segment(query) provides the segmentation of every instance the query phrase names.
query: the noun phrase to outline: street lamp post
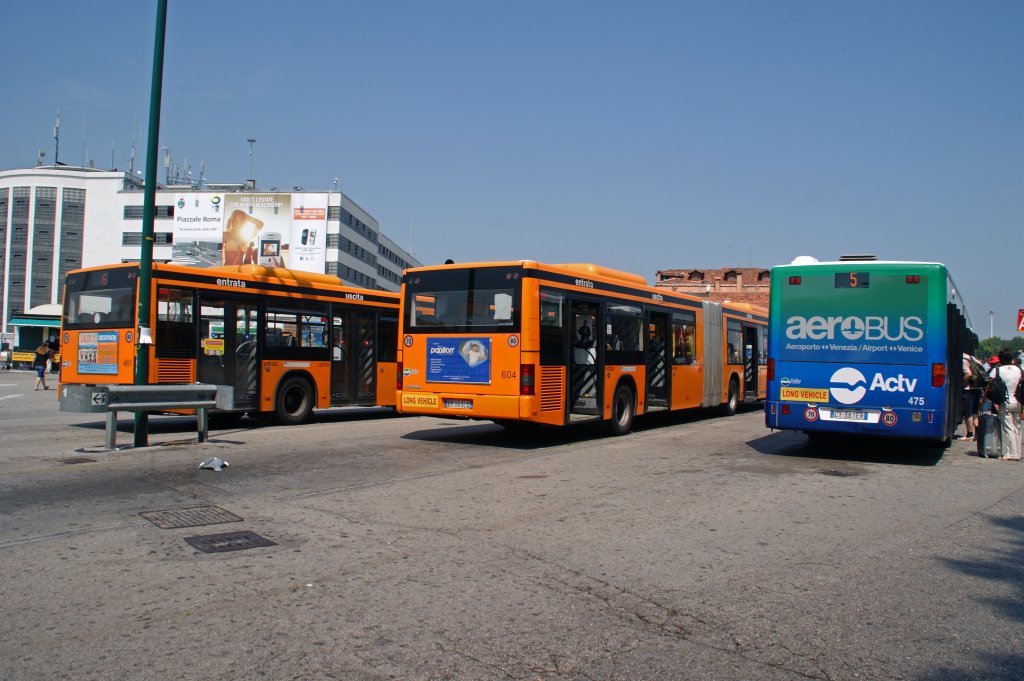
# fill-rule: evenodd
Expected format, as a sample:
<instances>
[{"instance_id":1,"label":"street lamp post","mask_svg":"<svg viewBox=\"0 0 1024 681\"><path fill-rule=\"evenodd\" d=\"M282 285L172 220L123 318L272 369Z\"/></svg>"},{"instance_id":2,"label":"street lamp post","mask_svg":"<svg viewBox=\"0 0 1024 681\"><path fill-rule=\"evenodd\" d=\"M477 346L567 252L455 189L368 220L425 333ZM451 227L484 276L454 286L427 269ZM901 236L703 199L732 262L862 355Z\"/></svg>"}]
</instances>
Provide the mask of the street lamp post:
<instances>
[{"instance_id":1,"label":"street lamp post","mask_svg":"<svg viewBox=\"0 0 1024 681\"><path fill-rule=\"evenodd\" d=\"M255 185L253 170L253 146L257 139L252 138L248 138L247 141L250 147L249 154L249 170L248 179L254 188Z\"/></svg>"},{"instance_id":2,"label":"street lamp post","mask_svg":"<svg viewBox=\"0 0 1024 681\"><path fill-rule=\"evenodd\" d=\"M152 341L150 328L154 231L155 199L157 179L157 161L166 24L167 0L158 0L154 50L144 192L142 239L140 250L140 270L138 286L138 323L136 345L136 359L135 384L149 384L149 352ZM136 412L134 434L134 446L146 446L148 442L148 413Z\"/></svg>"},{"instance_id":3,"label":"street lamp post","mask_svg":"<svg viewBox=\"0 0 1024 681\"><path fill-rule=\"evenodd\" d=\"M990 309L989 313L990 319L990 338L995 338L994 329L994 311Z\"/></svg>"}]
</instances>

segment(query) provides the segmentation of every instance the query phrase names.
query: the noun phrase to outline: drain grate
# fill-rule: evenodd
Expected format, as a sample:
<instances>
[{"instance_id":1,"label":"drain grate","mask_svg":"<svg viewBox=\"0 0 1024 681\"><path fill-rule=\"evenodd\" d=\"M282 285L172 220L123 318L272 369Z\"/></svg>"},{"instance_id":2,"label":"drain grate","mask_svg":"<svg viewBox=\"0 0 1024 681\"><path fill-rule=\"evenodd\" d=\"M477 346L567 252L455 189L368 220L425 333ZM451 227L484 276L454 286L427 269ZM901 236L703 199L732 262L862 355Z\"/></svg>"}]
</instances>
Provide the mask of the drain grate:
<instances>
[{"instance_id":1,"label":"drain grate","mask_svg":"<svg viewBox=\"0 0 1024 681\"><path fill-rule=\"evenodd\" d=\"M140 515L161 529L170 529L218 524L232 522L240 522L244 519L221 508L213 506L203 506L180 509L141 512Z\"/></svg>"},{"instance_id":2,"label":"drain grate","mask_svg":"<svg viewBox=\"0 0 1024 681\"><path fill-rule=\"evenodd\" d=\"M276 543L258 535L251 531L245 530L241 531L210 535L186 537L185 541L196 549L204 553L225 552L250 549L260 547L274 546Z\"/></svg>"},{"instance_id":3,"label":"drain grate","mask_svg":"<svg viewBox=\"0 0 1024 681\"><path fill-rule=\"evenodd\" d=\"M81 456L77 457L71 457L59 459L62 462L66 464L79 464L84 463L95 462L98 460L88 457Z\"/></svg>"}]
</instances>

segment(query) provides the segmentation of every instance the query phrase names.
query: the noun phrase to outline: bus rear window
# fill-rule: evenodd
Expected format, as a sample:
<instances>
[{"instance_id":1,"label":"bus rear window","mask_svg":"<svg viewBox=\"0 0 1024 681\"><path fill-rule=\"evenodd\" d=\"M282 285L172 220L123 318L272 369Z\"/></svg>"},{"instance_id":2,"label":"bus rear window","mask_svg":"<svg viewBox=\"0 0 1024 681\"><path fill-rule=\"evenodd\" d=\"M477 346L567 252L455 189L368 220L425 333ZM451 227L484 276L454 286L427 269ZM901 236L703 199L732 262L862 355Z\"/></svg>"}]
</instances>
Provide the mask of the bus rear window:
<instances>
[{"instance_id":1,"label":"bus rear window","mask_svg":"<svg viewBox=\"0 0 1024 681\"><path fill-rule=\"evenodd\" d=\"M518 329L520 310L519 278L504 270L499 277L493 272L476 272L455 270L429 273L414 276L406 282L407 309L406 328L411 331L476 330L491 329L500 332L513 332Z\"/></svg>"}]
</instances>

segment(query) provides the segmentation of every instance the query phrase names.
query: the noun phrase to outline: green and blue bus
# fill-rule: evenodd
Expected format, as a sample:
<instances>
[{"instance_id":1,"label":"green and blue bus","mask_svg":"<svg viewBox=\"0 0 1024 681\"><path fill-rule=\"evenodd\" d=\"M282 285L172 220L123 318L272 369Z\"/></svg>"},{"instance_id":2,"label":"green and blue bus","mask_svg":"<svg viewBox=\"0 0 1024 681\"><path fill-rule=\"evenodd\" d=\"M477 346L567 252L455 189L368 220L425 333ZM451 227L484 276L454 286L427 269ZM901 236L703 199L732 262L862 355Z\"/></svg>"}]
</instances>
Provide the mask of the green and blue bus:
<instances>
[{"instance_id":1,"label":"green and blue bus","mask_svg":"<svg viewBox=\"0 0 1024 681\"><path fill-rule=\"evenodd\" d=\"M948 443L961 419L962 353L975 350L978 338L971 331L964 304L945 265L936 263L879 261L872 256L844 256L834 262L821 262L803 255L790 264L773 267L771 275L767 381L766 424L771 429L801 430L809 434L844 433L920 439Z\"/></svg>"}]
</instances>

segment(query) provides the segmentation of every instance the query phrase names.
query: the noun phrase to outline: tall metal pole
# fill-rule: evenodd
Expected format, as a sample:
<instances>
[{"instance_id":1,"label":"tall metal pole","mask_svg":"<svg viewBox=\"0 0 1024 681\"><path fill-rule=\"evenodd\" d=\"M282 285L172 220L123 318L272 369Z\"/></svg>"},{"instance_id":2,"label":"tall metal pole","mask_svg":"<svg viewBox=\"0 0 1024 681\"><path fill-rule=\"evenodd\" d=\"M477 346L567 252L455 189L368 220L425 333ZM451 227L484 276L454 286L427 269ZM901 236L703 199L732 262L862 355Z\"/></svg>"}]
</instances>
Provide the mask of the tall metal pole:
<instances>
[{"instance_id":1,"label":"tall metal pole","mask_svg":"<svg viewBox=\"0 0 1024 681\"><path fill-rule=\"evenodd\" d=\"M160 115L162 91L162 77L166 26L167 0L158 0L155 35L149 124L145 176L142 235L138 297L138 318L135 384L144 385L149 383L149 352L152 341L151 318L152 269L154 237L154 223ZM148 445L148 413L136 413L135 422L134 445L138 447Z\"/></svg>"},{"instance_id":2,"label":"tall metal pole","mask_svg":"<svg viewBox=\"0 0 1024 681\"><path fill-rule=\"evenodd\" d=\"M253 172L253 146L257 139L252 138L248 138L247 141L250 147L249 154L249 170L248 179L253 183L253 187L255 186Z\"/></svg>"}]
</instances>

